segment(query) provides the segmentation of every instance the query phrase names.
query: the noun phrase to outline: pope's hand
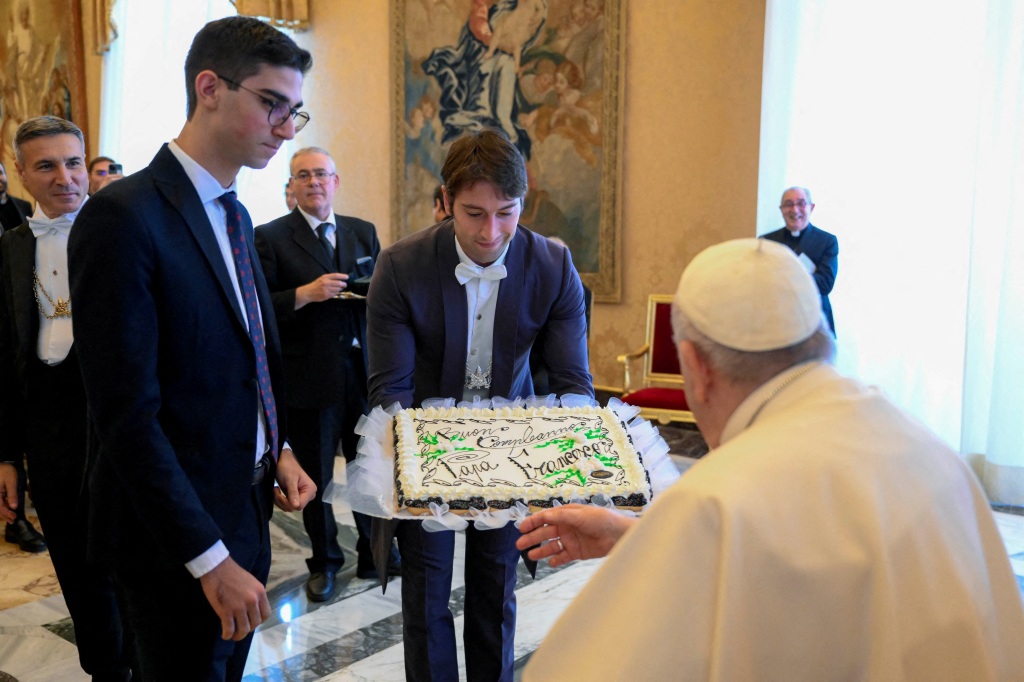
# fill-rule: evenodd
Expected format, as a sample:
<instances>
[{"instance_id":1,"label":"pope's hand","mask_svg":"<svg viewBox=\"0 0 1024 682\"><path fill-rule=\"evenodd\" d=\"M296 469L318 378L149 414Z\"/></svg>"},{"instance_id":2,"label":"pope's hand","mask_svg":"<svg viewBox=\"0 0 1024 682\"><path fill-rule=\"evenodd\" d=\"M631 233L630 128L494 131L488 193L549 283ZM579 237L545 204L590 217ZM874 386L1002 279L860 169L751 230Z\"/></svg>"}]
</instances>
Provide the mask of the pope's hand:
<instances>
[{"instance_id":1,"label":"pope's hand","mask_svg":"<svg viewBox=\"0 0 1024 682\"><path fill-rule=\"evenodd\" d=\"M524 534L516 543L517 549L524 550L532 547L528 555L533 560L547 559L552 568L577 560L604 557L628 529L636 522L635 518L627 517L608 509L588 505L570 504L532 514L522 521L519 530Z\"/></svg>"}]
</instances>

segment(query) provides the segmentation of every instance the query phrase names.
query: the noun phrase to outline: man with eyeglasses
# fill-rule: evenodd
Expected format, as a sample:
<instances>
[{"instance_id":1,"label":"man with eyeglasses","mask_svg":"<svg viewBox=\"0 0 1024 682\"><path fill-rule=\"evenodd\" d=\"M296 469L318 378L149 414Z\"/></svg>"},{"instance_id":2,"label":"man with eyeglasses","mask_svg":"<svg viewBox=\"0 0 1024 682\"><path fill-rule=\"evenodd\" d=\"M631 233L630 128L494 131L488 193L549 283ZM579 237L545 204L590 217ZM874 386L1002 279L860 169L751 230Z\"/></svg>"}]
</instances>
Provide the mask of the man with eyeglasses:
<instances>
[{"instance_id":1,"label":"man with eyeglasses","mask_svg":"<svg viewBox=\"0 0 1024 682\"><path fill-rule=\"evenodd\" d=\"M828 296L833 289L838 267L838 241L834 235L818 228L809 222L811 214L815 206L812 200L810 190L802 187L790 187L783 193L780 208L785 224L783 228L761 235L762 238L786 245L796 253L801 263L812 276L820 293L823 313L834 336L835 328L832 310Z\"/></svg>"},{"instance_id":2,"label":"man with eyeglasses","mask_svg":"<svg viewBox=\"0 0 1024 682\"><path fill-rule=\"evenodd\" d=\"M80 214L69 241L70 294L75 306L74 329L93 431L100 442L90 464L91 512L89 534L93 556L109 565L124 594L125 614L133 627L142 671L145 680L241 680L254 629L272 615L264 586L270 569L269 519L273 503L285 510L300 510L316 492L291 451L281 447L287 436L283 372L273 304L253 246L251 220L234 193L240 167L263 168L308 117L299 111L303 76L311 66L311 56L284 34L254 18L232 17L208 23L195 37L186 59L187 119L178 137L160 149L147 168L96 193Z\"/></svg>"},{"instance_id":3,"label":"man with eyeglasses","mask_svg":"<svg viewBox=\"0 0 1024 682\"><path fill-rule=\"evenodd\" d=\"M305 589L310 600L319 602L331 599L336 591L335 574L345 564L331 503L325 503L321 495L333 478L335 456L340 442L346 460L354 459L359 436L353 431L360 416L367 413L366 304L363 295L381 247L373 223L333 213L333 198L340 183L334 160L326 150L309 146L296 152L290 162L290 185L298 203L296 210L256 229L255 242L271 294L281 336L288 395L289 444L317 487L317 497L303 512L304 526L311 543L312 555L306 562L310 573ZM354 511L357 531L358 578L377 579L370 547L370 517ZM388 572L396 576L400 570L396 549Z\"/></svg>"}]
</instances>

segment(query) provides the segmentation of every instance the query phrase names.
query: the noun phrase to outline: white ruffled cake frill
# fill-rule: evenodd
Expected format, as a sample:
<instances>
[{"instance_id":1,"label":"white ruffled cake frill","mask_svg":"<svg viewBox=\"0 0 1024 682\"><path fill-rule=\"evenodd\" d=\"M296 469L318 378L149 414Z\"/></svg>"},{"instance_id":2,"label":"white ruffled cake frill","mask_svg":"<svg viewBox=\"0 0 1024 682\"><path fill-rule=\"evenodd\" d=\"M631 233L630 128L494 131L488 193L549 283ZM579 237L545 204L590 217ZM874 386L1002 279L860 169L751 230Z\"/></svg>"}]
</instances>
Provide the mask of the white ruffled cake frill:
<instances>
[{"instance_id":1,"label":"white ruffled cake frill","mask_svg":"<svg viewBox=\"0 0 1024 682\"><path fill-rule=\"evenodd\" d=\"M447 505L429 504L430 515L396 510L394 460L385 444L394 442L393 418L402 408L397 402L386 409L375 407L369 415L361 417L355 429L360 436L356 459L347 465L347 484L342 485L332 482L323 494L325 502L346 503L355 511L386 519L397 518L421 521L428 531L464 530L471 521L478 529L501 528L511 521L518 523L530 513L522 502L506 510L483 511L472 509L461 515L450 512ZM670 457L668 445L651 423L639 416L640 409L612 397L607 405L623 423L647 471L652 488L652 501L680 476ZM460 407L482 409L508 407L597 407L598 403L588 396L568 394L559 398L554 395L534 396L512 400L502 398L457 402L453 398L424 400L422 407L426 409ZM630 511L616 509L609 497L598 493L588 500L573 498L571 502L601 506L631 515ZM560 506L556 499L552 505Z\"/></svg>"}]
</instances>

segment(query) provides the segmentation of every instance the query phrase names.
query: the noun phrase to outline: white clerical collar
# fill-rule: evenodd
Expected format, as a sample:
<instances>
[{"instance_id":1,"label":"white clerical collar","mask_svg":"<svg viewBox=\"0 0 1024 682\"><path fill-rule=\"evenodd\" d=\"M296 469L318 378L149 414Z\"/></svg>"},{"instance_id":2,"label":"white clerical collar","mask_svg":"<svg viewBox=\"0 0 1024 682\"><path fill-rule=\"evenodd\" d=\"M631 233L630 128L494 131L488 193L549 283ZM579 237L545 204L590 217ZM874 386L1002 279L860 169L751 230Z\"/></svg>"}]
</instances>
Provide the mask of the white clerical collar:
<instances>
[{"instance_id":1,"label":"white clerical collar","mask_svg":"<svg viewBox=\"0 0 1024 682\"><path fill-rule=\"evenodd\" d=\"M335 232L337 232L336 220L333 211L329 212L328 218L324 220L321 220L307 213L298 206L298 210L305 219L312 229L312 230L317 231L319 226L326 223L331 225L335 228Z\"/></svg>"},{"instance_id":2,"label":"white clerical collar","mask_svg":"<svg viewBox=\"0 0 1024 682\"><path fill-rule=\"evenodd\" d=\"M51 218L45 214L39 202L36 202L34 213L29 218L40 223L51 223L66 220L73 223L89 198L87 194L76 211Z\"/></svg>"},{"instance_id":3,"label":"white clerical collar","mask_svg":"<svg viewBox=\"0 0 1024 682\"><path fill-rule=\"evenodd\" d=\"M459 242L457 237L454 237L456 249L460 262L461 263L476 268L485 268L503 264L505 258L510 245L512 241L507 242L505 247L497 259L492 263L486 266L482 266L473 261L464 251Z\"/></svg>"},{"instance_id":4,"label":"white clerical collar","mask_svg":"<svg viewBox=\"0 0 1024 682\"><path fill-rule=\"evenodd\" d=\"M182 149L174 139L168 143L168 148L178 161L195 188L203 205L216 200L226 192L237 192L237 182L234 178L227 188L223 187L217 179Z\"/></svg>"},{"instance_id":5,"label":"white clerical collar","mask_svg":"<svg viewBox=\"0 0 1024 682\"><path fill-rule=\"evenodd\" d=\"M799 238L803 232L805 230L799 230L797 231L789 231L790 236L793 238Z\"/></svg>"},{"instance_id":6,"label":"white clerical collar","mask_svg":"<svg viewBox=\"0 0 1024 682\"><path fill-rule=\"evenodd\" d=\"M758 416L763 408L781 391L808 372L823 364L820 360L806 363L802 363L783 371L770 379L757 388L741 402L726 422L720 438L720 445L724 444L745 430Z\"/></svg>"}]
</instances>

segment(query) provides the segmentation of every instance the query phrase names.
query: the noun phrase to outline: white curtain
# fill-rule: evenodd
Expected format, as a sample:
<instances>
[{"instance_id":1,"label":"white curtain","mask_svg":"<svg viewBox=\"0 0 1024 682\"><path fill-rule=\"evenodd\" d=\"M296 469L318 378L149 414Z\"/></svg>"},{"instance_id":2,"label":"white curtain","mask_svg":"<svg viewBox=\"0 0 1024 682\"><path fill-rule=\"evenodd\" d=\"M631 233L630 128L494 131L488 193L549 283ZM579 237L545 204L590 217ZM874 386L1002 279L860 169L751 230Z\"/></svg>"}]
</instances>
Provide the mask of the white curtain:
<instances>
[{"instance_id":1,"label":"white curtain","mask_svg":"<svg viewBox=\"0 0 1024 682\"><path fill-rule=\"evenodd\" d=\"M782 190L791 185L808 185L817 205L811 222L837 235L840 246L838 278L832 296L839 345L838 366L847 372L879 386L965 455L981 455L979 469L994 500L1024 504L1024 270L1024 65L1024 3L1013 0L937 3L914 0L767 0L758 209L758 233L782 226L778 205Z\"/></svg>"},{"instance_id":2,"label":"white curtain","mask_svg":"<svg viewBox=\"0 0 1024 682\"><path fill-rule=\"evenodd\" d=\"M177 136L186 119L186 100L184 74L184 61L194 36L207 22L237 14L230 0L117 0L114 10L114 19L120 33L103 62L99 153L113 158L122 163L127 174L147 166L162 144ZM291 144L286 142L264 170L243 169L238 178L239 197L257 225L283 215L286 211L282 187L287 179Z\"/></svg>"}]
</instances>

